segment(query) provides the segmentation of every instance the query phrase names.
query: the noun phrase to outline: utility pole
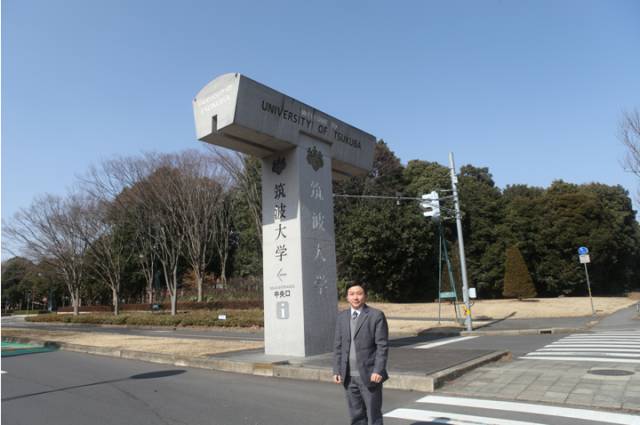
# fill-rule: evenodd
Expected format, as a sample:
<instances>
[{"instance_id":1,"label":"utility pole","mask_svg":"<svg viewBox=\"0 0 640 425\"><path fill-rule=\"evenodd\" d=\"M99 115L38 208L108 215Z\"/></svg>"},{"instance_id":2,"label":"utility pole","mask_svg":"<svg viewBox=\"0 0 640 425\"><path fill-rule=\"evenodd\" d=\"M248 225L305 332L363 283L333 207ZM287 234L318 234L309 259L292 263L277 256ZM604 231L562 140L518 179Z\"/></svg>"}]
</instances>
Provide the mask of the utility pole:
<instances>
[{"instance_id":1,"label":"utility pole","mask_svg":"<svg viewBox=\"0 0 640 425\"><path fill-rule=\"evenodd\" d=\"M464 244L461 219L460 206L457 188L457 177L455 171L453 152L449 152L449 158L452 188L455 210L459 247L459 251L463 288L462 287L463 299L465 306L465 323L467 331L472 331L472 322L470 306L469 291L466 267L466 261L464 249Z\"/></svg>"}]
</instances>

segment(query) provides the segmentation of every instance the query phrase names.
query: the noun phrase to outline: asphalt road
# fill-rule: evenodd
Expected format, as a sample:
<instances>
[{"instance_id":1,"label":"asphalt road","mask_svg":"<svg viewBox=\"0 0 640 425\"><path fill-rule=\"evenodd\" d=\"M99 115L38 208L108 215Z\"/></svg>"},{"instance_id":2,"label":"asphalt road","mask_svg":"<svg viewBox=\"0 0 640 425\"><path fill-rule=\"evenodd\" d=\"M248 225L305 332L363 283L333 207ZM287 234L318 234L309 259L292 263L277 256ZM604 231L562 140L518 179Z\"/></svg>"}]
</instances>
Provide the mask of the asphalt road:
<instances>
[{"instance_id":1,"label":"asphalt road","mask_svg":"<svg viewBox=\"0 0 640 425\"><path fill-rule=\"evenodd\" d=\"M192 425L281 424L332 424L347 423L347 407L341 387L327 383L297 381L174 367L59 351L50 353L4 358L2 364L2 415L2 424L27 425L45 423L49 425L124 424L187 424ZM406 404L422 394L402 391L385 390L385 409L395 408Z\"/></svg>"},{"instance_id":2,"label":"asphalt road","mask_svg":"<svg viewBox=\"0 0 640 425\"><path fill-rule=\"evenodd\" d=\"M459 338L460 342L455 342L439 347L442 348L476 350L508 350L512 353L513 357L520 356L543 347L566 336L566 334L554 334L550 335L530 335L488 336L484 335L468 339ZM451 341L456 341L452 337Z\"/></svg>"},{"instance_id":3,"label":"asphalt road","mask_svg":"<svg viewBox=\"0 0 640 425\"><path fill-rule=\"evenodd\" d=\"M60 351L4 358L2 364L2 424L31 425L41 423L52 425L162 424L253 425L284 425L288 424L331 425L348 423L347 410L342 388L334 384L279 379L175 367L68 352ZM386 389L384 395L385 425L427 424L426 417L439 418L441 423L594 425L602 422L549 414L548 406L529 404L528 409L536 412L518 411L518 407L494 405L484 399L479 407L472 399L456 399L447 401L448 397L424 401L427 394Z\"/></svg>"}]
</instances>

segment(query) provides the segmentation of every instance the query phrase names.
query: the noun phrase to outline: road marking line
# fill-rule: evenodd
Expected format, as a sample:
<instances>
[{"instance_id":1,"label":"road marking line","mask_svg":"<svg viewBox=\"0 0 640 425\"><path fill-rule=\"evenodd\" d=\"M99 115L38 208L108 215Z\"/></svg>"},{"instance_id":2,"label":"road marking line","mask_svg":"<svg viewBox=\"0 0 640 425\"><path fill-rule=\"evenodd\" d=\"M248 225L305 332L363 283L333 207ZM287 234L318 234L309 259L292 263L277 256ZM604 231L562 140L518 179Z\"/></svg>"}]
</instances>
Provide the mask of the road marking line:
<instances>
[{"instance_id":1,"label":"road marking line","mask_svg":"<svg viewBox=\"0 0 640 425\"><path fill-rule=\"evenodd\" d=\"M598 355L620 357L640 357L640 354L624 353L614 353L604 352L606 353L599 352L595 352L587 350L582 351L570 351L548 352L543 353L538 351L529 354L536 355L553 355L551 356L560 355L567 355L576 356L589 354L590 355Z\"/></svg>"},{"instance_id":2,"label":"road marking line","mask_svg":"<svg viewBox=\"0 0 640 425\"><path fill-rule=\"evenodd\" d=\"M636 344L632 342L622 342L600 341L557 341L548 345L571 345L582 344L605 345L626 346L633 347L640 347L640 342Z\"/></svg>"},{"instance_id":3,"label":"road marking line","mask_svg":"<svg viewBox=\"0 0 640 425\"><path fill-rule=\"evenodd\" d=\"M531 360L535 360L574 361L588 361L597 362L620 363L640 363L640 360L630 359L614 359L608 358L586 357L535 357L542 355L533 353L534 354L527 355L523 357L518 357L521 359Z\"/></svg>"},{"instance_id":4,"label":"road marking line","mask_svg":"<svg viewBox=\"0 0 640 425\"><path fill-rule=\"evenodd\" d=\"M446 412L400 408L385 414L384 416L395 418L439 424L462 425L478 425L482 424L501 425L545 425L540 423L518 421L514 420L485 417Z\"/></svg>"},{"instance_id":5,"label":"road marking line","mask_svg":"<svg viewBox=\"0 0 640 425\"><path fill-rule=\"evenodd\" d=\"M593 336L584 336L570 335L572 336L567 336L562 339L610 339L614 340L625 339L631 339L635 341L640 340L640 336L622 336L624 335L616 336L595 335Z\"/></svg>"},{"instance_id":6,"label":"road marking line","mask_svg":"<svg viewBox=\"0 0 640 425\"><path fill-rule=\"evenodd\" d=\"M561 340L599 340L620 341L640 341L640 337L603 337L597 336L599 337L566 337Z\"/></svg>"},{"instance_id":7,"label":"road marking line","mask_svg":"<svg viewBox=\"0 0 640 425\"><path fill-rule=\"evenodd\" d=\"M435 347L451 343L459 342L465 340L474 339L472 338L477 338L477 336L468 336L464 337L461 337L449 338L445 340L438 342L426 344L414 347L414 348L419 349L426 349Z\"/></svg>"},{"instance_id":8,"label":"road marking line","mask_svg":"<svg viewBox=\"0 0 640 425\"><path fill-rule=\"evenodd\" d=\"M636 338L586 338L582 337L578 338L569 338L567 337L554 342L565 341L610 341L615 343L624 342L636 343L640 343L640 339Z\"/></svg>"},{"instance_id":9,"label":"road marking line","mask_svg":"<svg viewBox=\"0 0 640 425\"><path fill-rule=\"evenodd\" d=\"M575 346L588 345L596 347L597 346L612 346L612 348L640 348L640 344L617 343L595 342L583 341L585 342L559 342L547 345L550 346Z\"/></svg>"},{"instance_id":10,"label":"road marking line","mask_svg":"<svg viewBox=\"0 0 640 425\"><path fill-rule=\"evenodd\" d=\"M544 351L563 351L569 348L576 351L581 351L604 352L627 352L631 353L640 352L640 349L629 349L607 348L584 348L586 349L578 348L576 350L575 346L572 346L564 348L541 348L535 352Z\"/></svg>"},{"instance_id":11,"label":"road marking line","mask_svg":"<svg viewBox=\"0 0 640 425\"><path fill-rule=\"evenodd\" d=\"M633 338L640 336L640 332L630 332L628 333L617 333L605 334L601 333L591 334L572 334L567 336L567 338L571 336L574 336L583 338L587 338L591 336L612 337L623 337L627 336Z\"/></svg>"},{"instance_id":12,"label":"road marking line","mask_svg":"<svg viewBox=\"0 0 640 425\"><path fill-rule=\"evenodd\" d=\"M640 331L632 330L634 331L616 331L594 332L581 332L570 335L640 335Z\"/></svg>"},{"instance_id":13,"label":"road marking line","mask_svg":"<svg viewBox=\"0 0 640 425\"><path fill-rule=\"evenodd\" d=\"M0 374L3 374L8 373L6 371L2 370L0 370Z\"/></svg>"},{"instance_id":14,"label":"road marking line","mask_svg":"<svg viewBox=\"0 0 640 425\"><path fill-rule=\"evenodd\" d=\"M636 424L640 424L640 421L636 415L624 414L590 410L526 403L470 398L453 397L443 396L426 396L416 402L480 408L526 413L581 419L626 425Z\"/></svg>"}]
</instances>

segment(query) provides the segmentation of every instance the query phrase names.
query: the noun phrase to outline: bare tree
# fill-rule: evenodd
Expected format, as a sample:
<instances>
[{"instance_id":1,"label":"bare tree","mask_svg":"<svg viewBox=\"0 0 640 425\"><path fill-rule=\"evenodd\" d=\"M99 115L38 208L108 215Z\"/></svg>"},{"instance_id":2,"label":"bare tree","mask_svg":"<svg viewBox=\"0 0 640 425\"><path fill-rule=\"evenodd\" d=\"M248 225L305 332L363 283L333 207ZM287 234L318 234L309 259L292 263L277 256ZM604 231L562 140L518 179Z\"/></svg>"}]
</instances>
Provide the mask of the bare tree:
<instances>
[{"instance_id":1,"label":"bare tree","mask_svg":"<svg viewBox=\"0 0 640 425\"><path fill-rule=\"evenodd\" d=\"M166 287L171 299L171 313L175 316L177 308L178 265L185 248L186 239L183 216L185 208L182 180L178 166L179 162L176 155L167 155L147 154L140 160L131 165L138 169L134 174L142 176L127 192L127 196L131 196L140 209L140 217L144 217L147 226L141 228L148 232L144 237L149 238L163 272Z\"/></svg>"},{"instance_id":2,"label":"bare tree","mask_svg":"<svg viewBox=\"0 0 640 425\"><path fill-rule=\"evenodd\" d=\"M156 247L154 243L155 238L151 235L155 227L141 215L137 215L139 226L136 227L136 245L138 252L138 261L143 275L146 281L146 298L148 303L152 304L154 300L154 287L155 271L157 260Z\"/></svg>"},{"instance_id":3,"label":"bare tree","mask_svg":"<svg viewBox=\"0 0 640 425\"><path fill-rule=\"evenodd\" d=\"M632 111L624 113L620 126L620 139L627 149L627 153L624 162L624 168L633 173L640 178L640 112L637 108ZM640 187L637 193L638 200L640 201Z\"/></svg>"},{"instance_id":4,"label":"bare tree","mask_svg":"<svg viewBox=\"0 0 640 425\"><path fill-rule=\"evenodd\" d=\"M167 289L171 299L171 314L175 316L177 309L177 296L178 280L177 271L180 257L184 249L185 233L182 227L181 209L182 211L180 188L176 183L177 179L177 171L168 163L161 167L144 182L139 185L142 189L142 198L152 223L152 231L150 235L154 242L163 272Z\"/></svg>"},{"instance_id":5,"label":"bare tree","mask_svg":"<svg viewBox=\"0 0 640 425\"><path fill-rule=\"evenodd\" d=\"M219 218L221 210L225 210L224 193L228 183L227 174L221 173L214 158L196 151L187 151L174 158L179 171L175 176L176 193L181 197L180 212L181 226L185 234L185 255L194 273L197 290L197 300L202 301L202 290L205 271L211 260L213 253L213 243L219 239L217 235L222 231L228 231L228 225L223 230ZM224 276L224 264L222 264L222 273Z\"/></svg>"},{"instance_id":6,"label":"bare tree","mask_svg":"<svg viewBox=\"0 0 640 425\"><path fill-rule=\"evenodd\" d=\"M178 280L177 272L180 259L185 258L189 263L195 275L198 289L198 301L202 300L202 287L205 271L216 252L222 261L223 282L226 279L226 262L228 257L230 221L229 203L224 200L230 181L228 173L220 167L218 158L198 151L187 151L177 154L146 154L138 158L118 158L101 163L99 167L93 167L84 179L86 189L94 199L100 199L113 205L114 210L120 210L132 222L135 229L139 263L147 281L147 296L151 303L155 262L159 263L164 275L167 290L171 298L172 314L176 313ZM108 237L95 242L107 243ZM110 281L116 283L112 270ZM117 267L116 262L108 262L110 266ZM103 251L101 255L116 254Z\"/></svg>"},{"instance_id":7,"label":"bare tree","mask_svg":"<svg viewBox=\"0 0 640 425\"><path fill-rule=\"evenodd\" d=\"M215 212L214 219L216 224L215 241L215 245L220 263L220 277L222 284L226 286L227 281L226 274L226 266L230 250L230 240L232 223L231 208L231 192L225 192L222 197Z\"/></svg>"},{"instance_id":8,"label":"bare tree","mask_svg":"<svg viewBox=\"0 0 640 425\"><path fill-rule=\"evenodd\" d=\"M81 229L90 247L88 254L92 257L92 261L88 262L90 268L112 290L112 299L115 315L119 315L119 301L121 289L122 275L126 264L132 255L127 238L123 233L120 217L122 211L114 207L108 200L100 199L94 199L88 204L85 216L85 224Z\"/></svg>"},{"instance_id":9,"label":"bare tree","mask_svg":"<svg viewBox=\"0 0 640 425\"><path fill-rule=\"evenodd\" d=\"M74 315L79 315L80 293L86 267L86 254L89 247L87 240L83 235L88 233L86 227L86 208L85 199L77 195L72 195L64 199L53 195L46 195L35 200L29 208L19 210L8 225L3 226L6 236L18 245L25 255L38 262L49 264L57 270L65 284L70 296L73 307Z\"/></svg>"},{"instance_id":10,"label":"bare tree","mask_svg":"<svg viewBox=\"0 0 640 425\"><path fill-rule=\"evenodd\" d=\"M260 182L261 182L259 163L257 159L248 156L234 151L223 150L215 147L210 147L216 158L229 174L240 191L243 195L251 213L257 234L260 241L260 246L262 246L262 203Z\"/></svg>"},{"instance_id":11,"label":"bare tree","mask_svg":"<svg viewBox=\"0 0 640 425\"><path fill-rule=\"evenodd\" d=\"M129 256L135 257L146 280L146 297L148 304L153 302L153 287L157 256L155 242L153 235L154 227L148 208L144 207L144 197L140 197L140 192L136 186L150 176L159 162L158 155L148 154L142 157L118 157L102 161L96 166L92 166L86 174L80 177L83 184L83 188L91 198L108 203L113 216L117 217L120 225L129 227L134 238L133 246L128 252ZM121 261L112 266L124 265Z\"/></svg>"}]
</instances>

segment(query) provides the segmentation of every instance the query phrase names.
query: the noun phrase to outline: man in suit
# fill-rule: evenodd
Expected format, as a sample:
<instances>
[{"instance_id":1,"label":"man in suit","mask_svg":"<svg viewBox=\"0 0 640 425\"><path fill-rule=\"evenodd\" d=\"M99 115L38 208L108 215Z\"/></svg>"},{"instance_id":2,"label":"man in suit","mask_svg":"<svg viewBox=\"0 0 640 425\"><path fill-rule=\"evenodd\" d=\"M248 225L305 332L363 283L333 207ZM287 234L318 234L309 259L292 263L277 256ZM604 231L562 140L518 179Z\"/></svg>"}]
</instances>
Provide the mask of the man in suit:
<instances>
[{"instance_id":1,"label":"man in suit","mask_svg":"<svg viewBox=\"0 0 640 425\"><path fill-rule=\"evenodd\" d=\"M340 312L337 318L334 345L333 381L337 384L341 384L345 387L347 402L351 419L351 425L382 425L382 384L388 377L386 366L388 355L388 326L386 318L383 312L366 305L367 290L365 285L360 283L353 283L348 286L347 293L347 300L350 305L350 309Z\"/></svg>"}]
</instances>

